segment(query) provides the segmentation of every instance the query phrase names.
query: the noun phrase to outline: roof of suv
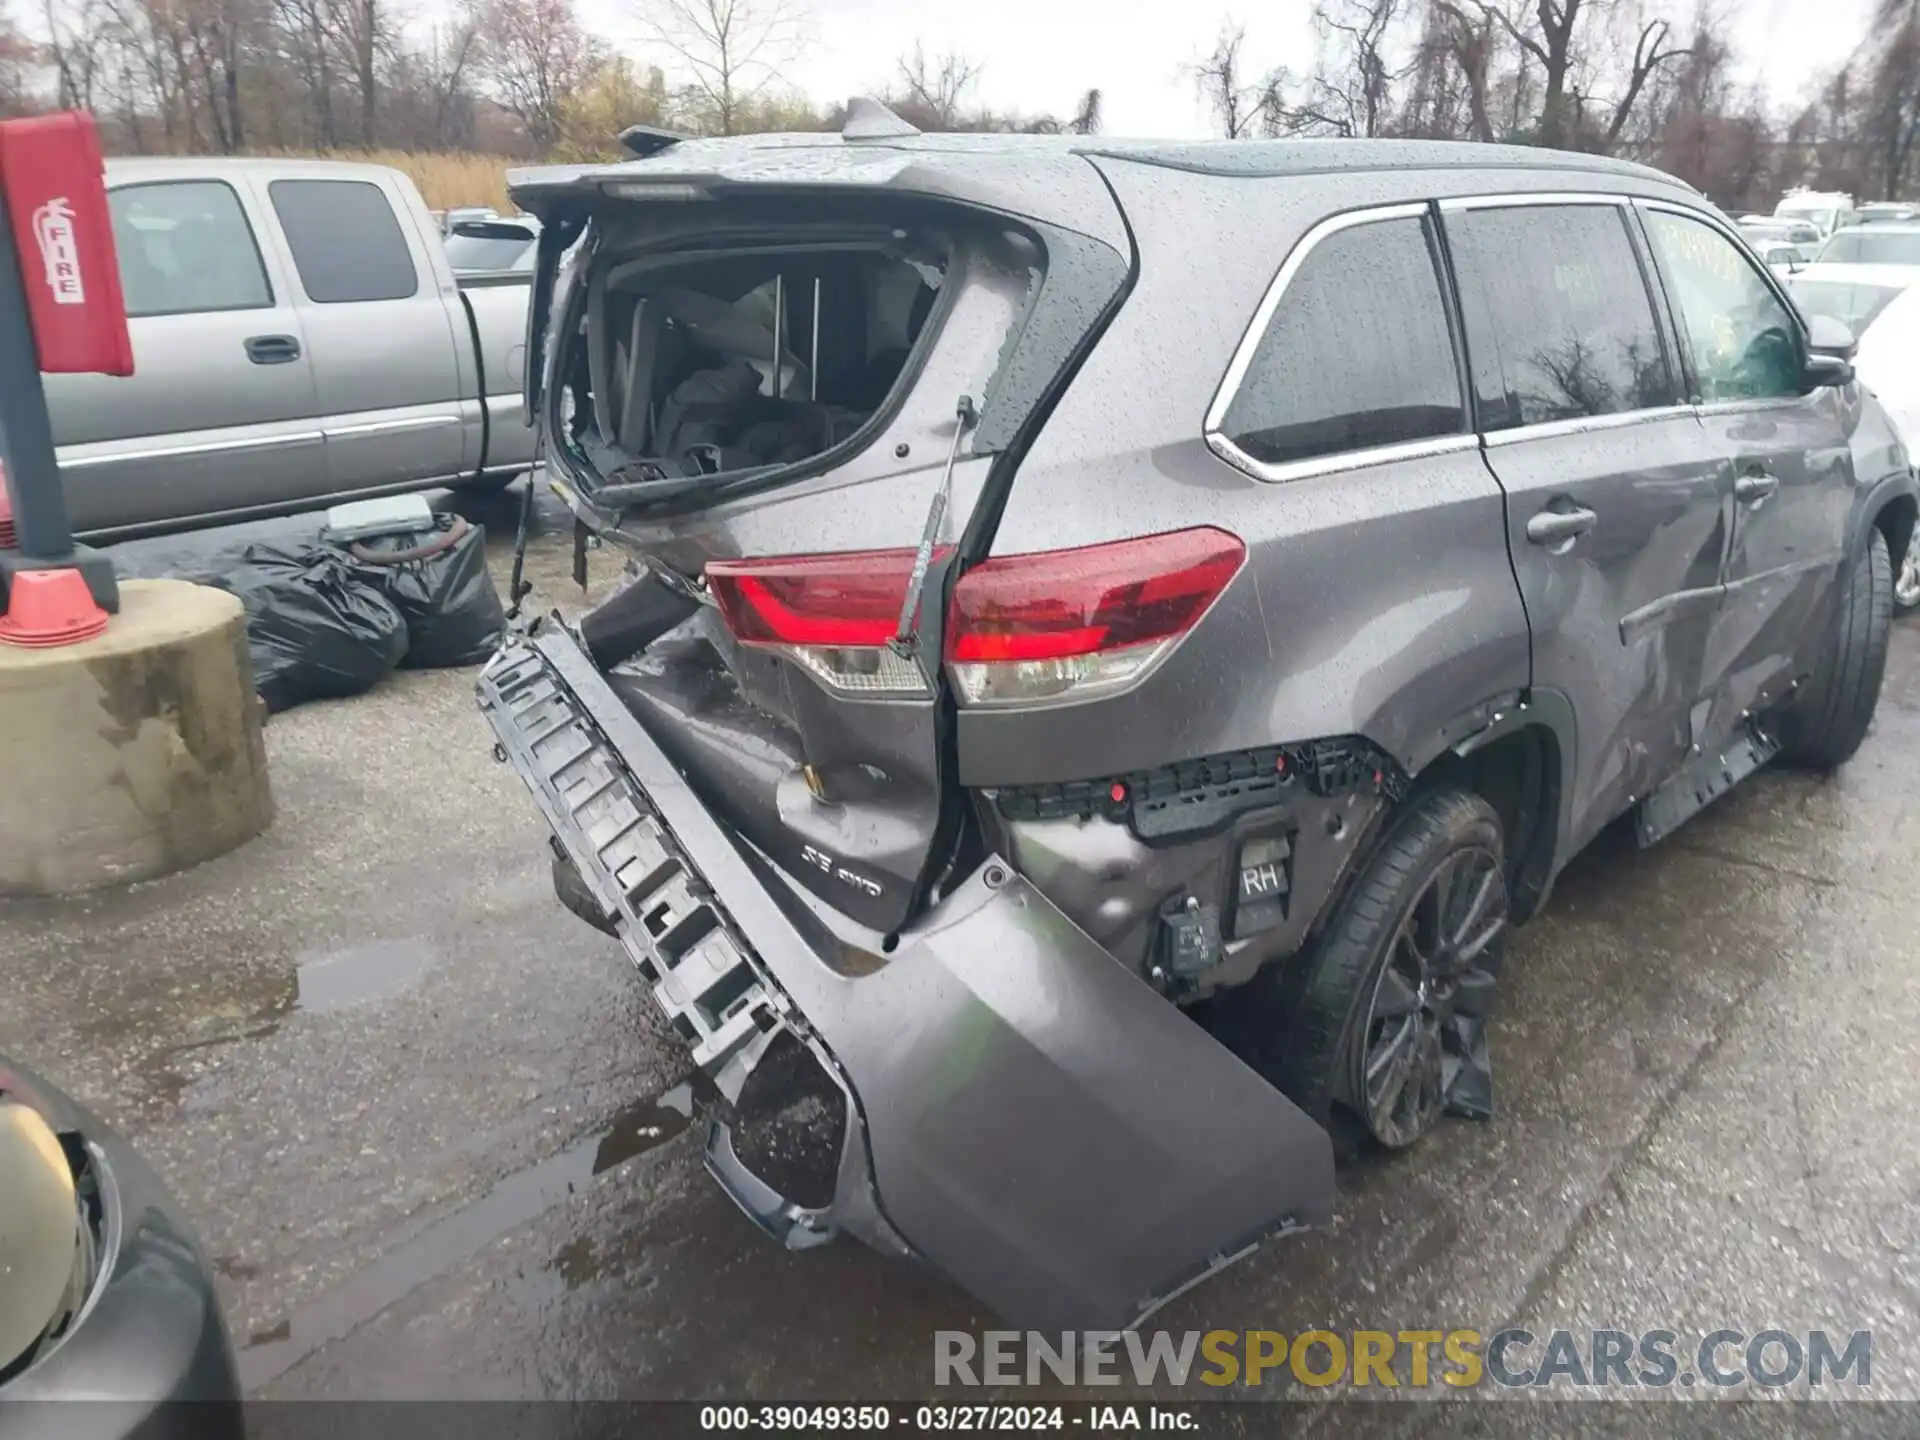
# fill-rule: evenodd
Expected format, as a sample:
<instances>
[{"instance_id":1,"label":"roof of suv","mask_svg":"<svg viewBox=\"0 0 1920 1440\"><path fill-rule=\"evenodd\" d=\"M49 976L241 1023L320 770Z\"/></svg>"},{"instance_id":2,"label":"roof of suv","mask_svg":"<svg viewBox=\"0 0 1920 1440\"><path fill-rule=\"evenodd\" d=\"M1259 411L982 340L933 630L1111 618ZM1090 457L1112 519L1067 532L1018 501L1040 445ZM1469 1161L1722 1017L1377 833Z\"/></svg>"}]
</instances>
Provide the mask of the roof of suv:
<instances>
[{"instance_id":1,"label":"roof of suv","mask_svg":"<svg viewBox=\"0 0 1920 1440\"><path fill-rule=\"evenodd\" d=\"M1631 162L1583 153L1455 141L1324 139L1182 141L1178 140L1129 140L1095 136L964 133L894 134L866 138L827 133L785 133L748 136L688 139L662 147L646 158L601 165L544 167L511 171L509 185L544 187L589 175L609 177L699 174L706 166L723 173L749 161L757 171L778 152L790 152L790 160L779 169L824 180L838 166L818 152L833 151L853 165L857 156L889 152L926 160L945 155L1081 154L1105 156L1224 177L1270 177L1351 172L1434 169L1575 172L1652 182L1694 193L1693 187L1663 172Z\"/></svg>"}]
</instances>

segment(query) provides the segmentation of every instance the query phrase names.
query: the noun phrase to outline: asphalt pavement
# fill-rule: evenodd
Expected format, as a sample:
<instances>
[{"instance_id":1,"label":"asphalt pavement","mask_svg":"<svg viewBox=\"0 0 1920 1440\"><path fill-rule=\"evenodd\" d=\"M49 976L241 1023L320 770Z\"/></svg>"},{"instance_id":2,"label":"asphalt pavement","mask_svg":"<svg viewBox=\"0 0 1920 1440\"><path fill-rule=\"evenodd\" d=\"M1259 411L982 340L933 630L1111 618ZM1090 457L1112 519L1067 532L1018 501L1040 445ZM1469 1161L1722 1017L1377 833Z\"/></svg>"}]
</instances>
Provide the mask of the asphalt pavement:
<instances>
[{"instance_id":1,"label":"asphalt pavement","mask_svg":"<svg viewBox=\"0 0 1920 1440\"><path fill-rule=\"evenodd\" d=\"M181 1198L214 1260L247 1385L260 1396L914 1399L929 1393L933 1331L995 1323L948 1283L844 1244L792 1255L768 1243L703 1176L683 1085L688 1067L617 948L552 900L544 828L518 779L493 761L468 672L402 672L367 697L294 709L266 727L277 823L242 851L174 878L76 900L0 903L0 1046L94 1106L140 1147ZM1345 1161L1333 1228L1276 1243L1167 1307L1153 1322L1164 1329L1448 1329L1872 1330L1873 1394L1920 1401L1920 974L1909 942L1920 922L1910 862L1920 823L1920 622L1897 622L1880 717L1861 755L1835 778L1766 771L1650 852L1611 832L1566 872L1546 913L1515 937L1494 1032L1498 1114L1489 1124L1455 1121L1410 1154ZM537 605L576 604L565 527L544 503L530 570ZM516 504L507 497L462 507L487 522L502 579ZM1486 1434L1500 1406L1477 1406L1444 1428ZM613 554L592 553L593 587L615 575Z\"/></svg>"}]
</instances>

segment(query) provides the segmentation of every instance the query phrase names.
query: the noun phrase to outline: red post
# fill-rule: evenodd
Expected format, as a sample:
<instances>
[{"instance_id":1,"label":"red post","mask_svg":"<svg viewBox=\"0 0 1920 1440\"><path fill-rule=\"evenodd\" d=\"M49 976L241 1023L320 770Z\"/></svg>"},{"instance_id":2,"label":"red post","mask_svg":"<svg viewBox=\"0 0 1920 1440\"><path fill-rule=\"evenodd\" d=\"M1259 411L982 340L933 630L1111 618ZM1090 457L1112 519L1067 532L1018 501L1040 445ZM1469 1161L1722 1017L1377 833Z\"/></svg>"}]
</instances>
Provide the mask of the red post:
<instances>
[{"instance_id":1,"label":"red post","mask_svg":"<svg viewBox=\"0 0 1920 1440\"><path fill-rule=\"evenodd\" d=\"M81 111L0 123L0 451L12 529L0 553L0 641L39 645L69 643L97 634L119 602L111 566L105 557L73 543L40 375L45 372L132 375L134 363L104 181L104 163L93 119Z\"/></svg>"}]
</instances>

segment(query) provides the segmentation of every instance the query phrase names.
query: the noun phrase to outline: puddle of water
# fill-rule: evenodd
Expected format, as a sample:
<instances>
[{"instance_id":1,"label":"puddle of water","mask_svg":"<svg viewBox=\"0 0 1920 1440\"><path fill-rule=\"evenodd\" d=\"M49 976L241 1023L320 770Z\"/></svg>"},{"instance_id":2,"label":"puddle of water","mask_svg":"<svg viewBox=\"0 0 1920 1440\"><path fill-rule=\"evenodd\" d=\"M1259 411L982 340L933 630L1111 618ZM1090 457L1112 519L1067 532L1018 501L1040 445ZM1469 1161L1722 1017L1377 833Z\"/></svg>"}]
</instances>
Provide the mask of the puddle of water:
<instances>
[{"instance_id":1,"label":"puddle of water","mask_svg":"<svg viewBox=\"0 0 1920 1440\"><path fill-rule=\"evenodd\" d=\"M253 1333L239 1359L239 1379L250 1394L328 1344L344 1338L420 1287L480 1253L504 1234L532 1220L611 1169L668 1142L688 1128L698 1107L707 1100L711 1084L700 1077L621 1111L605 1127L582 1138L550 1158L502 1179L474 1202L424 1226L370 1265L268 1329ZM577 1241L555 1258L567 1289L592 1277L595 1267L590 1248ZM581 1279L565 1279L570 1264Z\"/></svg>"},{"instance_id":2,"label":"puddle of water","mask_svg":"<svg viewBox=\"0 0 1920 1440\"><path fill-rule=\"evenodd\" d=\"M592 1173L597 1175L666 1142L688 1127L695 1110L694 1086L686 1081L654 1099L631 1107L617 1116L600 1138L595 1154Z\"/></svg>"},{"instance_id":3,"label":"puddle of water","mask_svg":"<svg viewBox=\"0 0 1920 1440\"><path fill-rule=\"evenodd\" d=\"M437 959L433 946L419 939L372 941L324 953L304 955L296 963L296 1008L308 1012L322 1012L394 998L414 986Z\"/></svg>"}]
</instances>

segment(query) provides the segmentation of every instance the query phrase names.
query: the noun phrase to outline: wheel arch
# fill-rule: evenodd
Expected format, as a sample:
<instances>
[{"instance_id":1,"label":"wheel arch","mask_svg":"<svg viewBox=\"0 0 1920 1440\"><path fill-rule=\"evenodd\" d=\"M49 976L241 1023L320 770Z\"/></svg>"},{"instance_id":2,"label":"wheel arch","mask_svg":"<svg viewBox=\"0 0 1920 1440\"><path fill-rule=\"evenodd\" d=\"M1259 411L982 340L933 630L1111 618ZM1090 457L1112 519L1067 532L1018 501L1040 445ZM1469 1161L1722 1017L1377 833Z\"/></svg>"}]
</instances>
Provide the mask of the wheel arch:
<instances>
[{"instance_id":1,"label":"wheel arch","mask_svg":"<svg viewBox=\"0 0 1920 1440\"><path fill-rule=\"evenodd\" d=\"M1571 812L1568 781L1576 751L1572 706L1556 691L1533 691L1478 732L1442 751L1414 776L1409 798L1454 784L1485 799L1500 817L1507 851L1512 914L1516 923L1528 919L1543 907L1567 851Z\"/></svg>"},{"instance_id":2,"label":"wheel arch","mask_svg":"<svg viewBox=\"0 0 1920 1440\"><path fill-rule=\"evenodd\" d=\"M1856 509L1848 551L1849 559L1860 556L1874 530L1878 530L1885 536L1891 562L1897 572L1920 515L1920 487L1911 471L1903 471L1884 478L1874 485Z\"/></svg>"}]
</instances>

